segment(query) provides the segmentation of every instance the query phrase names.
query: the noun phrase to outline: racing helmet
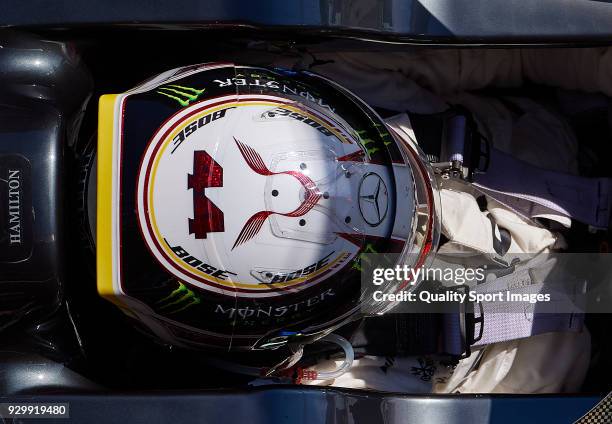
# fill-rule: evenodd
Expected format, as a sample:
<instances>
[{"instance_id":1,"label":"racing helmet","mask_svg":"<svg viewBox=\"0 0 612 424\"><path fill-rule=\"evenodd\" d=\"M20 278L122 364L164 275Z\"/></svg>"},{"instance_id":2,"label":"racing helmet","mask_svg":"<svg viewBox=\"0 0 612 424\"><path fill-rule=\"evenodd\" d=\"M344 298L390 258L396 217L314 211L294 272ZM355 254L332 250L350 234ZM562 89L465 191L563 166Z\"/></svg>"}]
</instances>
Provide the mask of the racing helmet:
<instances>
[{"instance_id":1,"label":"racing helmet","mask_svg":"<svg viewBox=\"0 0 612 424\"><path fill-rule=\"evenodd\" d=\"M98 292L159 339L176 346L234 351L275 348L294 342L303 343L322 337L347 322L366 315L384 313L390 306L371 303L362 288L360 263L365 253L397 253L400 263L416 268L424 265L436 247L439 227L434 177L418 148L386 126L382 119L358 97L330 80L310 72L240 66L225 62L180 68L163 73L122 94L100 97L97 153L87 185L90 202L90 227L96 243ZM390 291L404 289L404 285L384 287Z\"/></svg>"}]
</instances>

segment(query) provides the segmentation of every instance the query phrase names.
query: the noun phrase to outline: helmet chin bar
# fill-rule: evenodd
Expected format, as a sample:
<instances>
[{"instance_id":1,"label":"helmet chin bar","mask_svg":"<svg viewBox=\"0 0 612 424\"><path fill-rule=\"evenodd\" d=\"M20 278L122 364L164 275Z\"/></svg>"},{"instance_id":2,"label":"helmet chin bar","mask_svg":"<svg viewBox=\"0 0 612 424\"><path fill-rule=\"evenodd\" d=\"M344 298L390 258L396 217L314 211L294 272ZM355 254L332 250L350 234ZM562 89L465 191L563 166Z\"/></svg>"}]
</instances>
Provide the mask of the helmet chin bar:
<instances>
[{"instance_id":1,"label":"helmet chin bar","mask_svg":"<svg viewBox=\"0 0 612 424\"><path fill-rule=\"evenodd\" d=\"M411 268L416 269L426 266L433 261L440 237L440 202L438 188L433 170L426 159L424 153L409 138L391 130L394 137L401 150L406 162L416 175L407 182L403 166L395 169L395 180L398 184L398 191L407 184L414 183L414 217L411 221L412 230L410 231L411 237L405 245L398 259L398 264L405 264ZM361 314L368 316L382 315L392 310L397 304L390 302L376 303L368 300L371 293L364 291L361 298ZM384 284L375 288L383 292L394 293L403 290L411 283L415 289L419 282L406 281L402 284ZM402 222L406 208L400 204L397 209L396 226L398 222ZM402 201L402 196L397 196L398 203Z\"/></svg>"}]
</instances>

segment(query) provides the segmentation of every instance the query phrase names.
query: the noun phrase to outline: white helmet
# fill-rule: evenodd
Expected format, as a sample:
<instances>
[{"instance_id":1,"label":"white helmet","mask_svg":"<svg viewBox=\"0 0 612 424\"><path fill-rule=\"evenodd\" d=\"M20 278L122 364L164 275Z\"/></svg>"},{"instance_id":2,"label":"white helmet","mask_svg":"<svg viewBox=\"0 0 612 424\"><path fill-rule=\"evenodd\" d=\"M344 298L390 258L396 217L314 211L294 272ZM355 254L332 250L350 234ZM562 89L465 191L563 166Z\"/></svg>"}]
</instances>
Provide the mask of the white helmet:
<instances>
[{"instance_id":1,"label":"white helmet","mask_svg":"<svg viewBox=\"0 0 612 424\"><path fill-rule=\"evenodd\" d=\"M397 137L367 105L343 88L325 78L309 73L236 66L232 64L205 64L169 71L126 93L103 96L100 102L97 225L98 290L160 338L172 344L240 350L283 345L306 336L317 338L366 312L382 312L374 307L364 308L359 263L363 253L398 253L408 266L421 267L437 243L438 225L431 174L415 147Z\"/></svg>"}]
</instances>

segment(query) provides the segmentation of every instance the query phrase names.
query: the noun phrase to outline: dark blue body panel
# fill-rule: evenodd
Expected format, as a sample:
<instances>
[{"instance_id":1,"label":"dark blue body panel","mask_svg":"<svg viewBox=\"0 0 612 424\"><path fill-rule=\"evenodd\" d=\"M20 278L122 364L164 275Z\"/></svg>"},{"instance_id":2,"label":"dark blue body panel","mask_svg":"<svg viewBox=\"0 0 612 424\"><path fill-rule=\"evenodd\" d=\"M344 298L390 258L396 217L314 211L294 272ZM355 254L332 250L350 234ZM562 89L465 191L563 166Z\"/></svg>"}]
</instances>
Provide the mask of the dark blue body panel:
<instances>
[{"instance_id":1,"label":"dark blue body panel","mask_svg":"<svg viewBox=\"0 0 612 424\"><path fill-rule=\"evenodd\" d=\"M575 1L571 0L297 0L293 1L273 0L252 1L248 0L207 0L180 0L173 2L162 0L114 0L101 2L94 0L58 0L51 2L43 0L16 1L0 0L0 26L49 26L62 27L87 24L161 24L176 23L199 26L226 24L243 24L261 27L306 27L316 31L331 31L352 30L354 35L380 37L392 40L411 40L429 41L439 39L488 43L493 42L503 43L532 42L536 40L585 42L606 41L612 37L612 3L606 0Z\"/></svg>"},{"instance_id":2,"label":"dark blue body panel","mask_svg":"<svg viewBox=\"0 0 612 424\"><path fill-rule=\"evenodd\" d=\"M171 394L50 396L11 398L11 402L70 402L70 419L75 422L92 424L114 422L128 422L132 424L179 423L268 423L283 424L356 423L424 423L433 424L494 423L498 424L535 423L573 423L597 403L600 397L519 396L411 396L331 389L287 387L278 386L239 392L233 391L208 392L184 394ZM61 420L45 419L47 423L66 421ZM6 402L10 400L0 398L0 402Z\"/></svg>"}]
</instances>

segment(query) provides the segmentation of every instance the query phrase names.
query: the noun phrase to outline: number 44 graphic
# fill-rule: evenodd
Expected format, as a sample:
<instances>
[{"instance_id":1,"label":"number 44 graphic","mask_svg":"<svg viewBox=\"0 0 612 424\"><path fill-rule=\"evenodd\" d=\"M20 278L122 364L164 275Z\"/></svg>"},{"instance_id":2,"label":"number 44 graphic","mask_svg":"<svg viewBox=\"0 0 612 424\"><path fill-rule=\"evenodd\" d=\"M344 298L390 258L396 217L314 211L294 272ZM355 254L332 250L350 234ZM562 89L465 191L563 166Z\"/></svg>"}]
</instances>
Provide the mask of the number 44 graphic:
<instances>
[{"instance_id":1,"label":"number 44 graphic","mask_svg":"<svg viewBox=\"0 0 612 424\"><path fill-rule=\"evenodd\" d=\"M188 222L189 230L189 234L194 234L196 239L205 239L209 232L224 232L224 214L205 194L205 189L209 187L223 187L223 168L205 151L194 151L193 174L188 174L187 187L193 190L193 219L189 218Z\"/></svg>"}]
</instances>

